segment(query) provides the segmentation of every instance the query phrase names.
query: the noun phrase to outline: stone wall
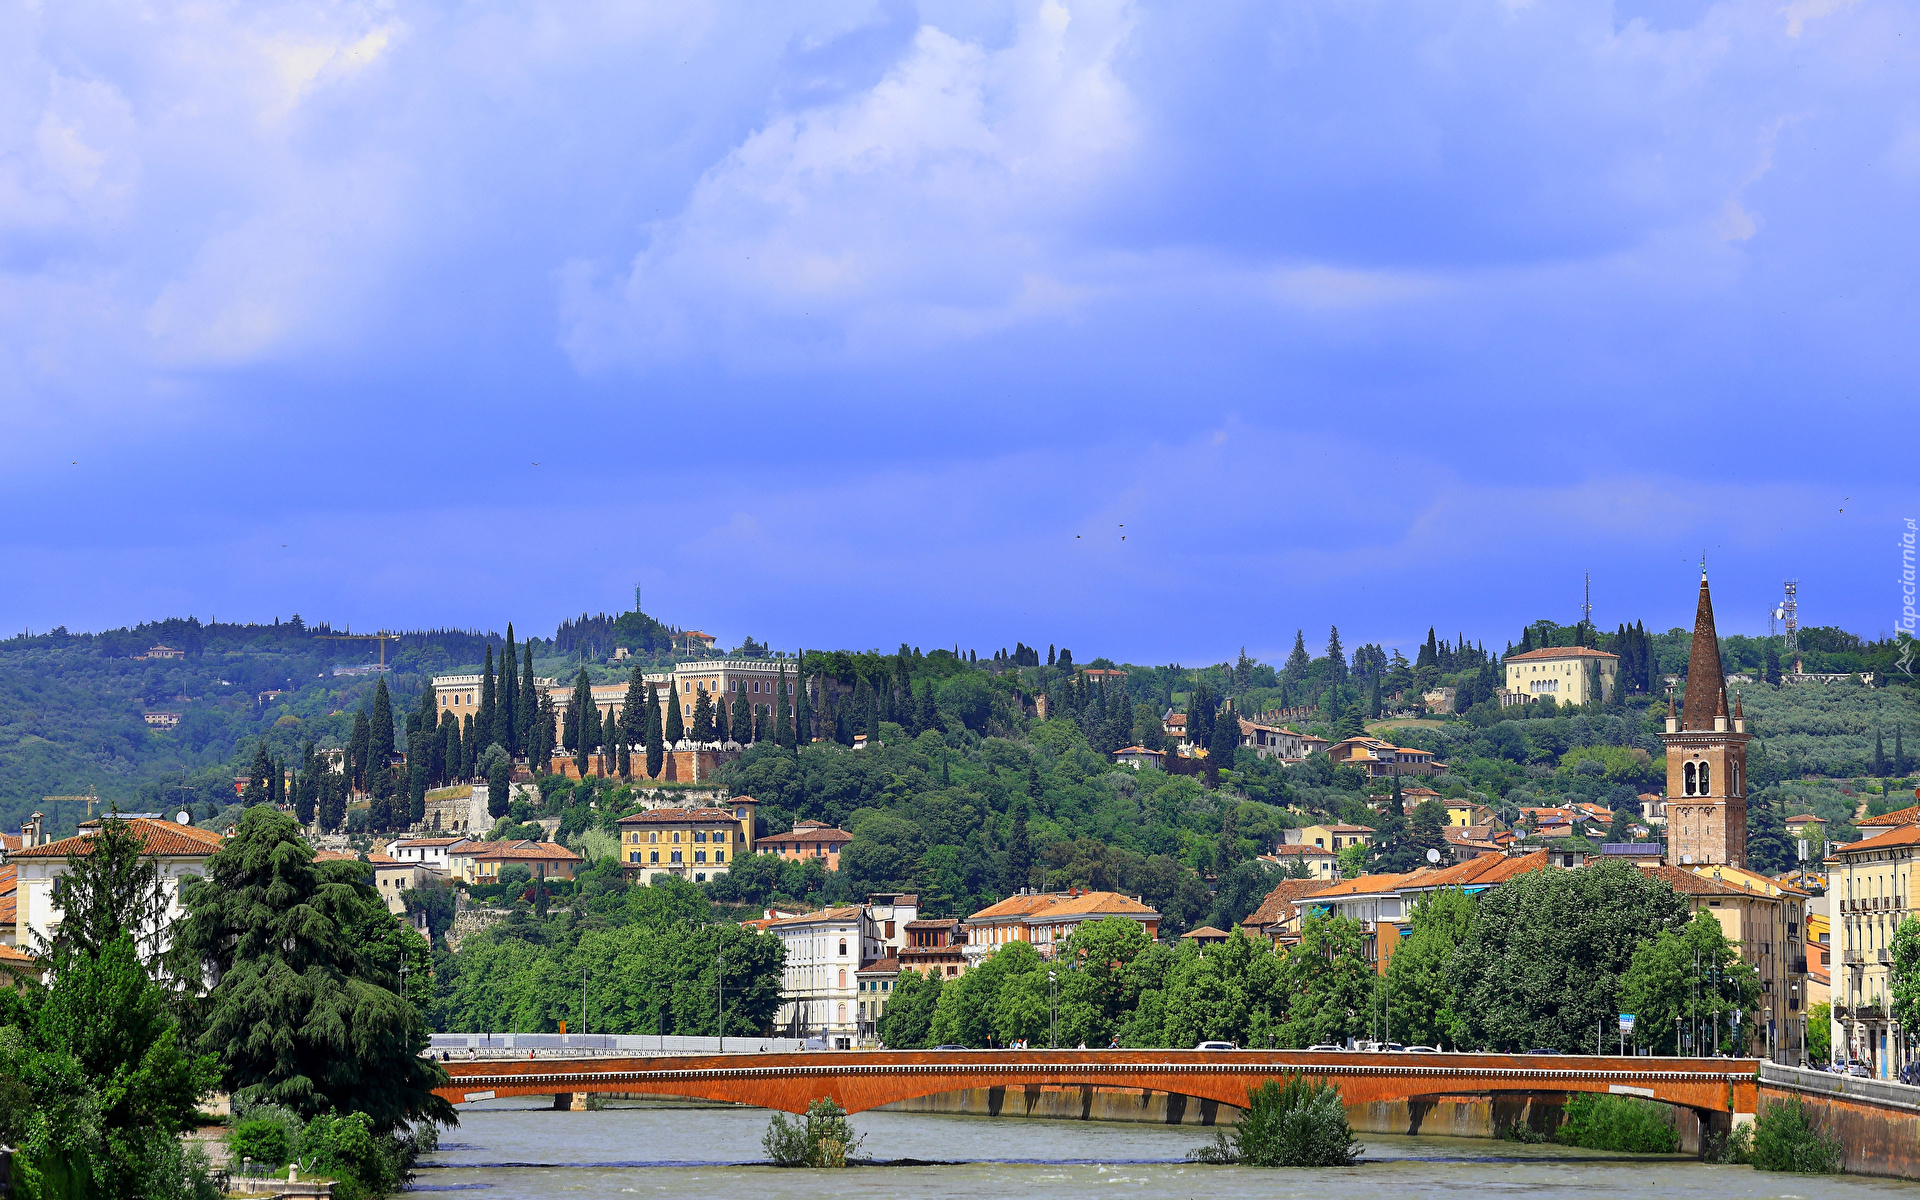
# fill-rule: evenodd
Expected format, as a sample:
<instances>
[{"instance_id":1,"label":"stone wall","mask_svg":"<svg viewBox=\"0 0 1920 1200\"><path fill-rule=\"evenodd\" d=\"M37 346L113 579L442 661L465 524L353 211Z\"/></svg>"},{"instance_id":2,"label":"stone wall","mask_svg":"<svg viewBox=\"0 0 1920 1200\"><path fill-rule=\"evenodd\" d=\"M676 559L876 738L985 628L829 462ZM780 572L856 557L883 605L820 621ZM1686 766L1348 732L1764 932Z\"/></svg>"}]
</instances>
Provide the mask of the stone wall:
<instances>
[{"instance_id":1,"label":"stone wall","mask_svg":"<svg viewBox=\"0 0 1920 1200\"><path fill-rule=\"evenodd\" d=\"M1810 1105L1831 1130L1838 1134L1845 1149L1844 1170L1849 1173L1904 1178L1920 1178L1920 1088L1887 1081L1846 1076L1763 1063L1760 1070L1759 1111L1763 1113L1771 1105L1797 1098Z\"/></svg>"}]
</instances>

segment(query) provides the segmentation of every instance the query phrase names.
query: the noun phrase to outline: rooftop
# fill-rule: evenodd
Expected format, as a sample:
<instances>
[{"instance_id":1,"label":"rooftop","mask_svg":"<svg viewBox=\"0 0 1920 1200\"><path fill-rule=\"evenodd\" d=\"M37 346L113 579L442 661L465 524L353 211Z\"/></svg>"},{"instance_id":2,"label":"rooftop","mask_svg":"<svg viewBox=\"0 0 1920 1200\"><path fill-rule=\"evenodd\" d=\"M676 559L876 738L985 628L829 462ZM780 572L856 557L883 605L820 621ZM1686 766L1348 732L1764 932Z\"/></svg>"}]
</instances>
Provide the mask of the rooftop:
<instances>
[{"instance_id":1,"label":"rooftop","mask_svg":"<svg viewBox=\"0 0 1920 1200\"><path fill-rule=\"evenodd\" d=\"M704 823L719 823L734 824L739 821L730 810L706 807L693 808L660 808L634 814L619 819L616 823L620 825Z\"/></svg>"},{"instance_id":2,"label":"rooftop","mask_svg":"<svg viewBox=\"0 0 1920 1200\"><path fill-rule=\"evenodd\" d=\"M1548 647L1509 655L1504 658L1503 662L1555 660L1574 658L1618 658L1615 654L1588 647L1568 646L1570 647Z\"/></svg>"},{"instance_id":3,"label":"rooftop","mask_svg":"<svg viewBox=\"0 0 1920 1200\"><path fill-rule=\"evenodd\" d=\"M1012 896L973 914L967 920L975 921L1030 917L1045 919L1067 916L1090 915L1122 915L1158 918L1157 911L1138 901L1118 893L1103 891L1090 891L1079 893L1042 893Z\"/></svg>"},{"instance_id":4,"label":"rooftop","mask_svg":"<svg viewBox=\"0 0 1920 1200\"><path fill-rule=\"evenodd\" d=\"M180 857L210 856L220 849L223 839L216 833L164 820L134 818L124 822L142 843L144 853L157 856ZM90 853L96 834L74 836L25 849L9 851L9 857L14 859L31 858L65 859L68 855L83 856Z\"/></svg>"}]
</instances>

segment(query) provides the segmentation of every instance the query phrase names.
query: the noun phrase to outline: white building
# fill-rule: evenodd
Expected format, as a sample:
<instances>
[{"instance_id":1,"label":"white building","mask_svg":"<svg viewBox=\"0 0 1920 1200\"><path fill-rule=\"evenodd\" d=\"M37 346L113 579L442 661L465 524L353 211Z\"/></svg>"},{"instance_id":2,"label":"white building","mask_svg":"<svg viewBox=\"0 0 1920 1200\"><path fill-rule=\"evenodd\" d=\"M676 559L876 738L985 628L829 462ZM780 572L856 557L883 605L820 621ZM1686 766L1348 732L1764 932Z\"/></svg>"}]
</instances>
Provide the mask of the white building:
<instances>
[{"instance_id":1,"label":"white building","mask_svg":"<svg viewBox=\"0 0 1920 1200\"><path fill-rule=\"evenodd\" d=\"M450 849L467 840L464 836L407 838L395 840L387 845L385 853L398 863L424 866L443 871L449 871L448 857Z\"/></svg>"},{"instance_id":2,"label":"white building","mask_svg":"<svg viewBox=\"0 0 1920 1200\"><path fill-rule=\"evenodd\" d=\"M22 848L8 854L8 862L17 868L17 888L15 944L22 950L30 950L52 936L62 916L53 898L54 881L67 873L68 855L84 856L91 851L91 839L99 831L99 821L86 822L78 835L56 841L41 840L41 814L35 812L23 831ZM149 962L166 948L166 927L184 913L178 892L183 879L206 877L206 861L221 848L222 835L181 823L149 818L130 818L125 823L142 844L146 856L157 860L166 907L158 927L141 931L141 957Z\"/></svg>"},{"instance_id":3,"label":"white building","mask_svg":"<svg viewBox=\"0 0 1920 1200\"><path fill-rule=\"evenodd\" d=\"M918 918L917 896L906 894L873 894L865 905L838 907L769 922L765 930L780 938L785 948L781 1005L774 1025L789 1036L822 1036L830 1049L853 1049L861 1039L858 971L872 963L896 955L906 941L906 924Z\"/></svg>"}]
</instances>

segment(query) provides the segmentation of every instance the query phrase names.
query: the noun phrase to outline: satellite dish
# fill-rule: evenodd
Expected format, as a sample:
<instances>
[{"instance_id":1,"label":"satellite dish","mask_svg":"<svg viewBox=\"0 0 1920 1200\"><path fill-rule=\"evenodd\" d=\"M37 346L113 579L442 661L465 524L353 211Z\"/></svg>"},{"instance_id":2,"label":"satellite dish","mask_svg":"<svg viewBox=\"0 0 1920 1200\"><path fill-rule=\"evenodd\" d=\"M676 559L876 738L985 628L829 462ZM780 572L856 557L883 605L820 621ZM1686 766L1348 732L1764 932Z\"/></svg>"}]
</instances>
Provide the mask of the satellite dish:
<instances>
[{"instance_id":1,"label":"satellite dish","mask_svg":"<svg viewBox=\"0 0 1920 1200\"><path fill-rule=\"evenodd\" d=\"M1429 848L1426 852L1426 858L1429 863L1437 863L1440 859L1440 852L1434 848Z\"/></svg>"},{"instance_id":2,"label":"satellite dish","mask_svg":"<svg viewBox=\"0 0 1920 1200\"><path fill-rule=\"evenodd\" d=\"M176 813L175 820L176 823L184 826L191 823L190 815L186 810L181 810Z\"/></svg>"}]
</instances>

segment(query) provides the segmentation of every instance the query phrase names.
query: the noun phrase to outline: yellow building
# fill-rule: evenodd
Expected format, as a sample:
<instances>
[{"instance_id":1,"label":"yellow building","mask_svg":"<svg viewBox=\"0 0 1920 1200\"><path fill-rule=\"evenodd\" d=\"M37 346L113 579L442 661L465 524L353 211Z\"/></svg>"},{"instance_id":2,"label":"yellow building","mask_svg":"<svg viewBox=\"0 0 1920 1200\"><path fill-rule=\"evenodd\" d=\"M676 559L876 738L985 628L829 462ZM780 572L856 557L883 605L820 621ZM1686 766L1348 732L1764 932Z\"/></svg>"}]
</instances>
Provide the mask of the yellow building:
<instances>
[{"instance_id":1,"label":"yellow building","mask_svg":"<svg viewBox=\"0 0 1920 1200\"><path fill-rule=\"evenodd\" d=\"M1283 840L1282 846L1307 846L1335 852L1349 845L1368 845L1375 832L1374 828L1356 825L1335 824L1331 825L1316 825L1282 831Z\"/></svg>"},{"instance_id":2,"label":"yellow building","mask_svg":"<svg viewBox=\"0 0 1920 1200\"><path fill-rule=\"evenodd\" d=\"M1836 1060L1845 1058L1867 1064L1877 1078L1895 1078L1906 1057L1901 1052L1901 1031L1889 1016L1893 935L1901 920L1908 915L1916 847L1920 847L1920 825L1899 826L1858 842L1834 847L1828 860L1833 949L1830 955L1833 1053Z\"/></svg>"},{"instance_id":3,"label":"yellow building","mask_svg":"<svg viewBox=\"0 0 1920 1200\"><path fill-rule=\"evenodd\" d=\"M1806 894L1755 873L1724 865L1687 869L1670 865L1645 865L1642 869L1670 884L1676 892L1688 900L1694 912L1712 915L1744 961L1755 969L1760 982L1762 1011L1754 1016L1758 1032L1748 1052L1790 1065L1799 1065L1804 1054L1802 1024L1807 1010L1805 932Z\"/></svg>"},{"instance_id":4,"label":"yellow building","mask_svg":"<svg viewBox=\"0 0 1920 1200\"><path fill-rule=\"evenodd\" d=\"M630 815L619 820L622 867L628 878L647 884L664 875L703 882L727 873L734 858L753 852L751 814L742 819L729 810L714 808L662 808Z\"/></svg>"},{"instance_id":5,"label":"yellow building","mask_svg":"<svg viewBox=\"0 0 1920 1200\"><path fill-rule=\"evenodd\" d=\"M1512 700L1524 701L1551 695L1559 705L1584 705L1592 698L1595 679L1599 683L1601 701L1610 701L1614 694L1619 660L1614 654L1587 647L1549 647L1511 655L1504 660L1507 692Z\"/></svg>"}]
</instances>

